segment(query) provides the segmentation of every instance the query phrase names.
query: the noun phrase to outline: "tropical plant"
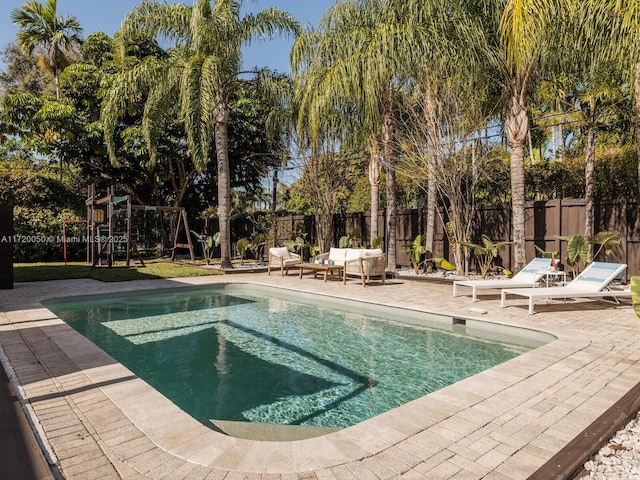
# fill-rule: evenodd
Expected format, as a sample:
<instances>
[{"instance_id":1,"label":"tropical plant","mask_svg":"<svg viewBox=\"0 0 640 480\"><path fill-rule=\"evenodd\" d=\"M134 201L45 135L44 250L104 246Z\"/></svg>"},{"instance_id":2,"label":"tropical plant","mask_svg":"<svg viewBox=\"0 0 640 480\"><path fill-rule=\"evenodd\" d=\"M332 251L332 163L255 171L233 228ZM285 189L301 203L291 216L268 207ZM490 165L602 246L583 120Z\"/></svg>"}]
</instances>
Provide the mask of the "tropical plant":
<instances>
[{"instance_id":1,"label":"tropical plant","mask_svg":"<svg viewBox=\"0 0 640 480\"><path fill-rule=\"evenodd\" d=\"M446 271L454 271L456 270L456 266L452 264L444 258L442 257L438 257L431 259L436 266Z\"/></svg>"},{"instance_id":2,"label":"tropical plant","mask_svg":"<svg viewBox=\"0 0 640 480\"><path fill-rule=\"evenodd\" d=\"M633 276L630 280L630 286L633 305L634 311L639 318L640 316L640 276Z\"/></svg>"},{"instance_id":3,"label":"tropical plant","mask_svg":"<svg viewBox=\"0 0 640 480\"><path fill-rule=\"evenodd\" d=\"M266 243L267 236L264 233L258 232L252 235L251 241L248 247L253 254L256 260L260 260L262 257Z\"/></svg>"},{"instance_id":4,"label":"tropical plant","mask_svg":"<svg viewBox=\"0 0 640 480\"><path fill-rule=\"evenodd\" d=\"M310 257L314 257L320 253L321 253L321 249L319 245L317 244L309 246L309 251Z\"/></svg>"},{"instance_id":5,"label":"tropical plant","mask_svg":"<svg viewBox=\"0 0 640 480\"><path fill-rule=\"evenodd\" d=\"M589 241L582 235L578 234L570 237L566 236L555 236L560 240L567 241L567 256L566 260L568 265L572 268L575 277L576 271L576 267L581 261L585 263L587 262L590 248Z\"/></svg>"},{"instance_id":6,"label":"tropical plant","mask_svg":"<svg viewBox=\"0 0 640 480\"><path fill-rule=\"evenodd\" d=\"M352 247L353 243L353 238L348 235L343 235L345 236L340 237L338 244L339 248L348 248Z\"/></svg>"},{"instance_id":7,"label":"tropical plant","mask_svg":"<svg viewBox=\"0 0 640 480\"><path fill-rule=\"evenodd\" d=\"M248 249L249 249L250 241L246 238L240 238L236 243L236 250L241 259L241 263L244 263L245 256Z\"/></svg>"},{"instance_id":8,"label":"tropical plant","mask_svg":"<svg viewBox=\"0 0 640 480\"><path fill-rule=\"evenodd\" d=\"M81 41L82 27L75 16L57 16L57 0L48 0L43 4L32 0L24 3L22 7L12 10L11 15L12 22L20 27L17 36L17 41L26 53L31 54L38 48L42 48L44 64L54 75L56 86L56 98L60 99L59 84L60 72L68 62L67 56L72 50L80 45Z\"/></svg>"},{"instance_id":9,"label":"tropical plant","mask_svg":"<svg viewBox=\"0 0 640 480\"><path fill-rule=\"evenodd\" d=\"M626 68L630 85L633 85L633 99L635 114L635 123L636 147L638 163L637 188L640 192L640 46L637 40L640 29L640 0L589 0L587 1L576 1L585 13L584 17L592 21L583 23L587 37L595 37L592 47L597 47L592 53L590 60L598 62L599 60L612 61Z\"/></svg>"},{"instance_id":10,"label":"tropical plant","mask_svg":"<svg viewBox=\"0 0 640 480\"><path fill-rule=\"evenodd\" d=\"M213 235L209 235L201 234L192 230L191 229L191 233L195 236L203 251L203 255L205 259L206 264L210 265L214 247L218 247L220 238L219 232Z\"/></svg>"},{"instance_id":11,"label":"tropical plant","mask_svg":"<svg viewBox=\"0 0 640 480\"><path fill-rule=\"evenodd\" d=\"M573 272L575 277L577 265L581 262L587 265L603 251L605 255L609 255L614 247L620 244L621 240L621 234L617 231L600 231L592 239L588 239L581 235L574 235L570 237L566 236L555 236L560 240L567 241L567 264L572 267ZM591 256L591 245L599 245L595 254Z\"/></svg>"},{"instance_id":12,"label":"tropical plant","mask_svg":"<svg viewBox=\"0 0 640 480\"><path fill-rule=\"evenodd\" d=\"M590 244L599 246L596 252L591 258L596 259L603 250L605 255L609 255L614 247L618 246L621 242L621 233L617 231L602 231L597 233L589 242Z\"/></svg>"},{"instance_id":13,"label":"tropical plant","mask_svg":"<svg viewBox=\"0 0 640 480\"><path fill-rule=\"evenodd\" d=\"M354 228L346 235L342 236L339 240L339 248L350 248L355 246L356 242L360 240L361 236L360 228Z\"/></svg>"},{"instance_id":14,"label":"tropical plant","mask_svg":"<svg viewBox=\"0 0 640 480\"><path fill-rule=\"evenodd\" d=\"M422 261L421 262L422 256L426 253L426 249L424 245L424 236L419 233L409 245L405 252L409 253L410 258L412 266L416 274L418 274Z\"/></svg>"},{"instance_id":15,"label":"tropical plant","mask_svg":"<svg viewBox=\"0 0 640 480\"><path fill-rule=\"evenodd\" d=\"M115 162L113 133L118 120L125 114L131 99L147 98L142 124L144 134L152 161L156 158L155 140L162 134L162 122L158 120L176 104L180 107L180 117L184 123L189 149L197 169L202 172L208 163L213 139L217 160L217 195L221 242L221 261L223 268L231 268L230 217L230 178L228 128L231 96L238 83L242 57L242 48L256 38L271 38L281 32L297 32L300 26L289 14L274 8L240 17L241 2L234 0L196 0L192 6L144 1L128 14L118 34L125 44L128 39L146 35L175 41L175 48L164 58L148 57L130 70L119 76L106 97L101 116L105 126L105 136L111 157Z\"/></svg>"},{"instance_id":16,"label":"tropical plant","mask_svg":"<svg viewBox=\"0 0 640 480\"><path fill-rule=\"evenodd\" d=\"M371 247L372 249L381 248L383 244L384 238L381 236L377 236L371 239Z\"/></svg>"},{"instance_id":17,"label":"tropical plant","mask_svg":"<svg viewBox=\"0 0 640 480\"><path fill-rule=\"evenodd\" d=\"M295 238L284 241L283 243L290 251L295 253L302 254L302 251L308 246L305 239L307 234L303 233L295 237Z\"/></svg>"},{"instance_id":18,"label":"tropical plant","mask_svg":"<svg viewBox=\"0 0 640 480\"><path fill-rule=\"evenodd\" d=\"M559 255L559 251L558 250L552 251L548 251L544 250L538 246L534 245L535 249L540 253L542 258L551 258L555 259Z\"/></svg>"},{"instance_id":19,"label":"tropical plant","mask_svg":"<svg viewBox=\"0 0 640 480\"><path fill-rule=\"evenodd\" d=\"M483 234L481 237L483 245L480 245L465 241L460 243L465 247L471 250L477 261L479 266L482 278L484 279L492 267L493 259L499 255L500 250L513 243L505 241L501 242L493 242L488 236Z\"/></svg>"}]
</instances>

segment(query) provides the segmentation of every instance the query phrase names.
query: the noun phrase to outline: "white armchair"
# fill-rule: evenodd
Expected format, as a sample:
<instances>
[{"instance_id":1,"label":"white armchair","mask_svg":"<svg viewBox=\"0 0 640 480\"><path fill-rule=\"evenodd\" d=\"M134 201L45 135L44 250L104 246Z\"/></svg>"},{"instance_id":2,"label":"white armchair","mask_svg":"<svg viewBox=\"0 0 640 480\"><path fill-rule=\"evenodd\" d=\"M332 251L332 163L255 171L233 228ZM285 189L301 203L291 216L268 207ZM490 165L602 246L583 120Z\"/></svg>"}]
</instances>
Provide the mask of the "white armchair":
<instances>
[{"instance_id":1,"label":"white armchair","mask_svg":"<svg viewBox=\"0 0 640 480\"><path fill-rule=\"evenodd\" d=\"M290 252L287 247L269 247L268 264L268 274L269 276L272 268L279 268L283 277L286 272L288 275L288 269L297 266L301 261L300 255Z\"/></svg>"},{"instance_id":2,"label":"white armchair","mask_svg":"<svg viewBox=\"0 0 640 480\"><path fill-rule=\"evenodd\" d=\"M382 253L364 250L362 255L355 259L346 260L345 263L343 282L346 283L347 276L351 276L360 277L363 287L370 281L371 277L380 277L382 284L385 285L386 275L386 256Z\"/></svg>"}]
</instances>

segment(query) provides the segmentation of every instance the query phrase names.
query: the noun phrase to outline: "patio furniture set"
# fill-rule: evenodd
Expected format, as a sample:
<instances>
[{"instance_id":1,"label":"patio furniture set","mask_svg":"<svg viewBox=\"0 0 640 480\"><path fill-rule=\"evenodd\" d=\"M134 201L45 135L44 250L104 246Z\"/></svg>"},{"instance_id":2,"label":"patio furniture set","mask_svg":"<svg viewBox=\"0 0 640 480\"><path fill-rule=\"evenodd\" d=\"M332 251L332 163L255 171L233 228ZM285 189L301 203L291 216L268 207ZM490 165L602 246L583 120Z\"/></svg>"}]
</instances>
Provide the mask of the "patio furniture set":
<instances>
[{"instance_id":1,"label":"patio furniture set","mask_svg":"<svg viewBox=\"0 0 640 480\"><path fill-rule=\"evenodd\" d=\"M348 277L356 277L360 279L363 286L367 285L373 277L379 277L382 283L385 284L386 276L386 258L381 249L331 248L329 252L317 255L309 262L304 262L299 255L289 251L286 247L273 247L269 249L268 274L270 275L272 269L279 269L283 277L291 269L298 269L300 279L304 274L313 273L315 279L320 273L325 282L331 277L341 279L345 285Z\"/></svg>"},{"instance_id":2,"label":"patio furniture set","mask_svg":"<svg viewBox=\"0 0 640 480\"><path fill-rule=\"evenodd\" d=\"M610 299L617 302L619 297L631 297L631 289L611 289L611 283L617 279L623 279L627 265L607 262L592 262L573 280L566 282L566 272L549 268L549 258L535 258L511 279L459 280L453 282L453 297L458 296L458 287L468 287L472 289L472 301L476 302L478 289L488 289L501 290L501 306L505 308L507 295L521 296L528 298L528 314L534 314L534 301L543 300L577 298L589 298ZM304 274L313 273L315 279L320 274L325 282L330 278L342 279L344 285L348 277L359 277L365 287L372 277L378 277L385 285L386 273L386 258L381 249L332 248L328 252L315 256L311 262L304 262L299 255L291 252L285 247L271 247L269 251L268 274L273 269L279 269L282 275L288 274L288 269L297 269L301 280Z\"/></svg>"}]
</instances>

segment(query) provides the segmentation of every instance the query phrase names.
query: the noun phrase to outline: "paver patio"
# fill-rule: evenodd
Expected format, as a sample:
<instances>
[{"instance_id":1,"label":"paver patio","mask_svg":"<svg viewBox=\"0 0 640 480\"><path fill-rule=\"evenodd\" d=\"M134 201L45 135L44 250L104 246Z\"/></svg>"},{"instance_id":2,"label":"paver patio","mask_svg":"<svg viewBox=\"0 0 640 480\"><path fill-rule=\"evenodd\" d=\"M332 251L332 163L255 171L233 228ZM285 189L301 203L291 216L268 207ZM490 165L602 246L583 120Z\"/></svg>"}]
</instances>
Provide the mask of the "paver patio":
<instances>
[{"instance_id":1,"label":"paver patio","mask_svg":"<svg viewBox=\"0 0 640 480\"><path fill-rule=\"evenodd\" d=\"M363 288L359 282L300 281L296 276L269 276L265 273L112 283L84 279L16 284L14 290L0 290L0 353L30 411L50 457L68 479L261 479L265 480L312 479L523 479L528 477L640 381L640 328L629 301L619 305L587 300L538 304L536 315L528 315L526 300L512 300L508 308L500 308L500 294L484 296L481 303L472 303L470 297L453 298L451 285L396 280ZM252 283L419 310L525 328L553 334L557 340L498 366L354 426L321 437L289 442L265 442L232 438L211 430L190 417L136 376L62 322L39 303L43 298L161 288L208 283Z\"/></svg>"}]
</instances>

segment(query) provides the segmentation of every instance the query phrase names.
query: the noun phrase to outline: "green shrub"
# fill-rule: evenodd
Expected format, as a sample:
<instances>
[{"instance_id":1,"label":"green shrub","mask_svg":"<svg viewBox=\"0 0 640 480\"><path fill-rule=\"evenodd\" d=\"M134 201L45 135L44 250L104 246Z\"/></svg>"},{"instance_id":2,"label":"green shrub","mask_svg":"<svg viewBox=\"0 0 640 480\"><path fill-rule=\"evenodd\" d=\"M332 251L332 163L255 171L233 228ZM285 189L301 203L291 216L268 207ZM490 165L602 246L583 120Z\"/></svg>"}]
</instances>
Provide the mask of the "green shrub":
<instances>
[{"instance_id":1,"label":"green shrub","mask_svg":"<svg viewBox=\"0 0 640 480\"><path fill-rule=\"evenodd\" d=\"M74 213L68 210L56 210L48 208L33 208L16 206L14 210L14 251L13 255L15 263L25 263L63 260L63 222L67 220L80 220ZM69 225L66 237L80 240L68 243L67 248L67 259L82 259L86 253L86 248L84 240L86 236L86 229L79 225Z\"/></svg>"}]
</instances>

